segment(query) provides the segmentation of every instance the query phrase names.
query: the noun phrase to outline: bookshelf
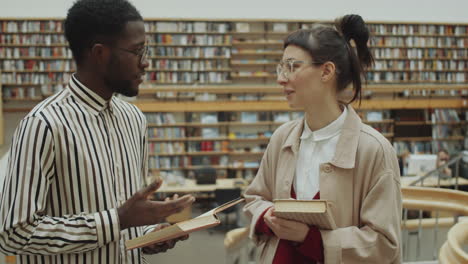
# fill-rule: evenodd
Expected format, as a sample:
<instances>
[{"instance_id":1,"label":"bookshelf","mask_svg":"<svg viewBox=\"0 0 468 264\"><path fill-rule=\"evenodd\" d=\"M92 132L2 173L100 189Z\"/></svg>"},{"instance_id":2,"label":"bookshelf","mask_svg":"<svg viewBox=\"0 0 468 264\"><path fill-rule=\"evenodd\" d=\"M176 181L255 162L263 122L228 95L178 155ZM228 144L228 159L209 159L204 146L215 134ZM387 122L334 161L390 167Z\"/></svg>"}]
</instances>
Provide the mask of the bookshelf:
<instances>
[{"instance_id":1,"label":"bookshelf","mask_svg":"<svg viewBox=\"0 0 468 264\"><path fill-rule=\"evenodd\" d=\"M154 173L169 172L186 176L189 171L200 167L199 162L204 157L211 159L213 165L223 176L248 178L253 176L271 132L288 119L277 121L274 116L282 113L291 119L298 114L289 108L276 81L275 68L282 55L282 41L288 32L301 28L309 28L313 22L330 23L325 21L238 19L149 19L145 21L149 51L149 66L137 100L133 102L147 115L173 115L173 122L149 122L150 154L150 166ZM373 68L367 72L368 84L364 89L362 104L356 105L364 121L378 130L392 142L399 153L428 151L451 144L467 145L468 71L468 24L385 22L368 22L372 37L370 45L376 60ZM40 100L62 89L75 69L71 54L63 34L63 18L0 18L0 68L2 81L2 108L4 113L28 111ZM193 112L197 115L225 113L214 123L207 123L192 117ZM253 122L241 121L241 115L245 112L257 114L257 120ZM459 119L446 119L456 115Z\"/></svg>"}]
</instances>

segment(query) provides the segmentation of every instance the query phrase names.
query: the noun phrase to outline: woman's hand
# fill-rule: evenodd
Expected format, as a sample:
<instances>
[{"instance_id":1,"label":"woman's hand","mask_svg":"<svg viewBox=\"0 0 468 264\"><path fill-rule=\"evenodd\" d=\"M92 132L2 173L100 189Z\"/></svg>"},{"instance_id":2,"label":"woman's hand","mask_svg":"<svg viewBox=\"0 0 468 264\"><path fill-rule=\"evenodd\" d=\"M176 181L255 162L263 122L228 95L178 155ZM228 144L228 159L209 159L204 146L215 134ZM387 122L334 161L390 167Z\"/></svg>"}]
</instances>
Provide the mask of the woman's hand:
<instances>
[{"instance_id":1,"label":"woman's hand","mask_svg":"<svg viewBox=\"0 0 468 264\"><path fill-rule=\"evenodd\" d=\"M267 225L273 232L278 238L292 241L302 243L305 239L309 231L309 227L306 224L299 222L282 219L274 216L274 207L270 207L264 216L264 220Z\"/></svg>"}]
</instances>

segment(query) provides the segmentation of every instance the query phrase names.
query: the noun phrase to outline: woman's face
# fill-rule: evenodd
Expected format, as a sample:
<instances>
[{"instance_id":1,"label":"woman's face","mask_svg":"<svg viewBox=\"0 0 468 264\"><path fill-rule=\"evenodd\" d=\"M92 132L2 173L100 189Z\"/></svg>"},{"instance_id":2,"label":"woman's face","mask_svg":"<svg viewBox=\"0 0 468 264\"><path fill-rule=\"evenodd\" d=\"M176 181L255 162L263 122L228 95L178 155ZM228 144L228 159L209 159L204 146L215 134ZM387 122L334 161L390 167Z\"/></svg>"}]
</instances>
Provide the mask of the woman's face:
<instances>
[{"instance_id":1,"label":"woman's face","mask_svg":"<svg viewBox=\"0 0 468 264\"><path fill-rule=\"evenodd\" d=\"M280 63L281 67L277 79L277 83L281 85L290 107L295 108L303 108L307 105L314 104L323 98L325 91L323 83L321 80L322 76L321 66L314 63L313 59L306 50L294 45L288 45L284 51L282 59Z\"/></svg>"}]
</instances>

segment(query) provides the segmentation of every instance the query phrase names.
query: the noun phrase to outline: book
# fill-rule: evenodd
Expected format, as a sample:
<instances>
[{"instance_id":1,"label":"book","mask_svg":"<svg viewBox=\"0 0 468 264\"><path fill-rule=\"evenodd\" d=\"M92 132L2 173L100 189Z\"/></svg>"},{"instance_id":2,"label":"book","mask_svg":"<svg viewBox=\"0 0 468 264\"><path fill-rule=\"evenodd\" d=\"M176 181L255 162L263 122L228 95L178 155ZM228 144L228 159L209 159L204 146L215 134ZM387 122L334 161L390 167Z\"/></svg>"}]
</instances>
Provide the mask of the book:
<instances>
[{"instance_id":1,"label":"book","mask_svg":"<svg viewBox=\"0 0 468 264\"><path fill-rule=\"evenodd\" d=\"M325 200L306 200L284 199L278 199L274 201L274 215L281 218L300 222L318 227L320 229L332 230L337 228L332 214L330 210L330 202Z\"/></svg>"},{"instance_id":2,"label":"book","mask_svg":"<svg viewBox=\"0 0 468 264\"><path fill-rule=\"evenodd\" d=\"M195 231L206 229L220 224L221 223L217 215L217 213L236 205L246 200L242 197L238 197L240 198L235 199L213 209L195 218L177 223L169 227L153 232L151 232L145 235L126 241L125 244L127 250L143 247L176 238L186 235Z\"/></svg>"}]
</instances>

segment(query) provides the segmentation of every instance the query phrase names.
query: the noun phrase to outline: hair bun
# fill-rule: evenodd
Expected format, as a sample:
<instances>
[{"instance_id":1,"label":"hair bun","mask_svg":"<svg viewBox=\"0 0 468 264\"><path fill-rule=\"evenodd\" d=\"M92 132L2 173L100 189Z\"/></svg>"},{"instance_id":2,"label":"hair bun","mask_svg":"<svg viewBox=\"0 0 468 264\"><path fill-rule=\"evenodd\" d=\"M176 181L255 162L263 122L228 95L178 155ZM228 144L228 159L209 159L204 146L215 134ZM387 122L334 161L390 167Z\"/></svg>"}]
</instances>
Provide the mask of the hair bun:
<instances>
[{"instance_id":1,"label":"hair bun","mask_svg":"<svg viewBox=\"0 0 468 264\"><path fill-rule=\"evenodd\" d=\"M368 66L372 63L372 57L367 46L370 35L369 31L364 21L360 15L350 14L337 19L335 22L335 26L338 31L342 34L344 38L348 44L351 39L354 40L360 61L365 65Z\"/></svg>"},{"instance_id":2,"label":"hair bun","mask_svg":"<svg viewBox=\"0 0 468 264\"><path fill-rule=\"evenodd\" d=\"M335 25L338 30L345 38L348 42L351 39L358 42L365 41L366 43L369 38L369 32L366 26L364 21L360 15L350 14L351 15L346 15L340 18L335 21Z\"/></svg>"}]
</instances>

